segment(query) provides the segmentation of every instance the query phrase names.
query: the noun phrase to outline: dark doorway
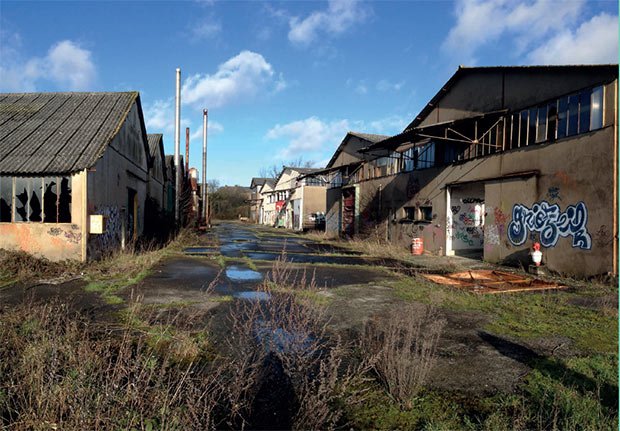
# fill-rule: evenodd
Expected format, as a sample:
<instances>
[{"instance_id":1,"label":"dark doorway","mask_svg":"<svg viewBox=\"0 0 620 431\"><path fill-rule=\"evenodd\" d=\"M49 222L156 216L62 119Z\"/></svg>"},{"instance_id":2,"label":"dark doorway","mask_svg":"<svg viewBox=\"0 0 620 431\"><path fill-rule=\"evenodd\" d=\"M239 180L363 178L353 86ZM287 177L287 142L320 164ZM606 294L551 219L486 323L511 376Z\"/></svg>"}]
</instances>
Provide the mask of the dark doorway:
<instances>
[{"instance_id":1,"label":"dark doorway","mask_svg":"<svg viewBox=\"0 0 620 431\"><path fill-rule=\"evenodd\" d=\"M343 195L342 200L343 204L342 219L342 224L343 234L347 236L353 236L355 232L355 188L348 188L343 190Z\"/></svg>"}]
</instances>

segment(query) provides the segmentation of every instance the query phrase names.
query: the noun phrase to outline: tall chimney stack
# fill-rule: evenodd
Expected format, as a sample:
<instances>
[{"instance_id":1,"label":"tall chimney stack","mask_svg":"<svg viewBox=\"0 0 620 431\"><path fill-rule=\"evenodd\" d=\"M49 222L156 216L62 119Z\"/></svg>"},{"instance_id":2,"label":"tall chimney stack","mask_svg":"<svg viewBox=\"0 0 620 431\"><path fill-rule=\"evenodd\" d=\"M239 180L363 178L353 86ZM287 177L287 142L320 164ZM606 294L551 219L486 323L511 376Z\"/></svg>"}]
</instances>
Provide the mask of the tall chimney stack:
<instances>
[{"instance_id":1,"label":"tall chimney stack","mask_svg":"<svg viewBox=\"0 0 620 431\"><path fill-rule=\"evenodd\" d=\"M190 135L190 128L186 126L186 143L185 162L185 172L189 172L189 155Z\"/></svg>"},{"instance_id":2,"label":"tall chimney stack","mask_svg":"<svg viewBox=\"0 0 620 431\"><path fill-rule=\"evenodd\" d=\"M203 109L203 148L202 171L202 185L201 190L203 206L203 213L202 217L205 225L208 225L208 203L207 182L206 178L207 170L207 136L208 114L208 109Z\"/></svg>"}]
</instances>

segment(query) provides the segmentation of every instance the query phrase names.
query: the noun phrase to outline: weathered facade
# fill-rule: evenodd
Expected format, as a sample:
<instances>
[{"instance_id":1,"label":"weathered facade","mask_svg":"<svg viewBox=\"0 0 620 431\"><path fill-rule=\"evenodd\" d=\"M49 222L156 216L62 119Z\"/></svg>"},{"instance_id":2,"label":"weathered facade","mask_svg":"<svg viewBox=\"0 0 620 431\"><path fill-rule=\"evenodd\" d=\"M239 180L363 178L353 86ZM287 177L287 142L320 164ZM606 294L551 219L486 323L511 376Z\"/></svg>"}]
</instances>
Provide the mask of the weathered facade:
<instances>
[{"instance_id":1,"label":"weathered facade","mask_svg":"<svg viewBox=\"0 0 620 431\"><path fill-rule=\"evenodd\" d=\"M365 153L375 157L375 163L365 163L347 182L354 191L352 202L355 232L371 227L392 241L408 244L414 237L422 239L426 251L443 255L460 254L477 255L490 262L531 262L529 253L534 241L541 244L545 263L549 269L567 274L586 276L617 271L617 159L617 74L617 66L567 66L460 68L403 133L366 148ZM377 176L377 160L387 160Z\"/></svg>"},{"instance_id":2,"label":"weathered facade","mask_svg":"<svg viewBox=\"0 0 620 431\"><path fill-rule=\"evenodd\" d=\"M251 181L250 188L251 192L250 203L250 221L254 223L262 223L262 219L263 197L261 193L261 190L267 180L271 180L273 182L273 178L264 178L254 177Z\"/></svg>"},{"instance_id":3,"label":"weathered facade","mask_svg":"<svg viewBox=\"0 0 620 431\"><path fill-rule=\"evenodd\" d=\"M1 192L0 223L0 248L22 250L54 260L96 258L136 240L143 233L145 203L152 189L154 200L162 196L161 184L150 184L157 175L151 172L152 165L139 95L136 91L120 93L54 93L0 94L0 186Z\"/></svg>"}]
</instances>

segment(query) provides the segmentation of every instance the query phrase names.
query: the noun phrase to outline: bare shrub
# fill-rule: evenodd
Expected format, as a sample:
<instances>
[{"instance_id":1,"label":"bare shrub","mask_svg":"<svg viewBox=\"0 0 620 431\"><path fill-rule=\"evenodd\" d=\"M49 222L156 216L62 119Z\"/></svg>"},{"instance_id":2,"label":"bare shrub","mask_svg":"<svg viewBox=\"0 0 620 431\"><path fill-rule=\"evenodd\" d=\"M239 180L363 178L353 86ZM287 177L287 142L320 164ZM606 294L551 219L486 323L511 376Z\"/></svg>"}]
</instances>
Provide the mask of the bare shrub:
<instances>
[{"instance_id":1,"label":"bare shrub","mask_svg":"<svg viewBox=\"0 0 620 431\"><path fill-rule=\"evenodd\" d=\"M371 321L365 327L361 350L367 352L372 367L390 395L404 408L411 408L412 399L425 383L436 360L436 350L438 342L446 322L440 316L436 308L429 305L415 305L411 304L393 312L388 317Z\"/></svg>"}]
</instances>

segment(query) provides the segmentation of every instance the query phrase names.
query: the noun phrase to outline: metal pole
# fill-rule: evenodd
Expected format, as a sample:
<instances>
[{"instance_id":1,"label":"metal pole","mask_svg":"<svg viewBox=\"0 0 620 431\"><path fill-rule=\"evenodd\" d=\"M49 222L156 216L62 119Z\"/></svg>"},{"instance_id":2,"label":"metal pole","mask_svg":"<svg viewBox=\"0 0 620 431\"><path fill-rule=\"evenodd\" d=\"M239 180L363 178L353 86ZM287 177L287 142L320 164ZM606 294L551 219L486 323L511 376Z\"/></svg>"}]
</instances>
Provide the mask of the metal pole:
<instances>
[{"instance_id":1,"label":"metal pole","mask_svg":"<svg viewBox=\"0 0 620 431\"><path fill-rule=\"evenodd\" d=\"M181 169L179 161L180 147L180 115L181 93L181 68L176 68L176 92L175 115L175 151L174 155L175 173L175 220L178 225L180 218L180 196L181 180L180 182Z\"/></svg>"},{"instance_id":2,"label":"metal pole","mask_svg":"<svg viewBox=\"0 0 620 431\"><path fill-rule=\"evenodd\" d=\"M206 210L206 221L208 226L210 226L209 205L208 185L206 182L206 178L207 148L207 134L208 126L207 128L208 120L208 110L205 109L204 120L204 130L205 135L204 144L205 164L204 169L205 182L206 204L205 206Z\"/></svg>"},{"instance_id":3,"label":"metal pole","mask_svg":"<svg viewBox=\"0 0 620 431\"><path fill-rule=\"evenodd\" d=\"M186 126L186 143L185 162L185 171L187 175L189 172L189 157L190 137L190 128Z\"/></svg>"},{"instance_id":4,"label":"metal pole","mask_svg":"<svg viewBox=\"0 0 620 431\"><path fill-rule=\"evenodd\" d=\"M207 200L207 182L206 178L207 160L207 131L208 109L203 109L203 147L202 170L202 185L201 189L203 208L202 220L205 225L208 223Z\"/></svg>"}]
</instances>

